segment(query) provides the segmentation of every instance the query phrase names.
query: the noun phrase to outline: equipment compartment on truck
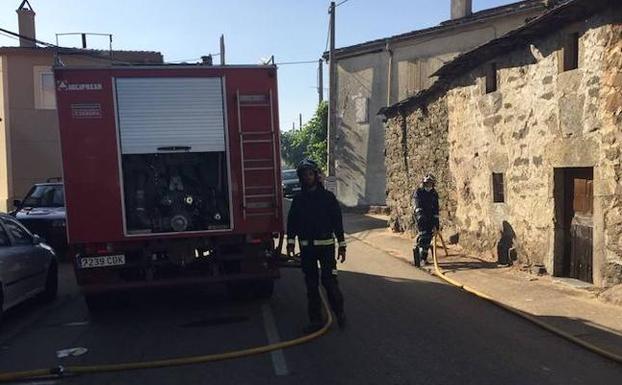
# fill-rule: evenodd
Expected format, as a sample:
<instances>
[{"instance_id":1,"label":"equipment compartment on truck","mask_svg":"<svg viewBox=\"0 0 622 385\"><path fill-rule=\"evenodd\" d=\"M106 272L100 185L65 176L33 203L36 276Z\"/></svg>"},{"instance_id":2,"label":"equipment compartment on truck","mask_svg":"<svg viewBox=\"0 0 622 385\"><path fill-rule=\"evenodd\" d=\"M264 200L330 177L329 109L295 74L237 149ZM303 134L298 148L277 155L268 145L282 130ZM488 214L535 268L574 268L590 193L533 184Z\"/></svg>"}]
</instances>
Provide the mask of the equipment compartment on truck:
<instances>
[{"instance_id":1,"label":"equipment compartment on truck","mask_svg":"<svg viewBox=\"0 0 622 385\"><path fill-rule=\"evenodd\" d=\"M283 232L282 195L279 144L276 66L204 66L164 65L149 66L55 67L55 74L67 212L67 230L69 245L74 256L76 276L83 292L89 294L138 288L193 285L222 281L235 290L243 287L267 294L278 271L274 238Z\"/></svg>"},{"instance_id":2,"label":"equipment compartment on truck","mask_svg":"<svg viewBox=\"0 0 622 385\"><path fill-rule=\"evenodd\" d=\"M125 223L128 234L180 232L222 229L230 229L228 186L228 174L226 165L225 128L222 82L220 77L204 78L161 78L115 78L115 85L125 203Z\"/></svg>"}]
</instances>

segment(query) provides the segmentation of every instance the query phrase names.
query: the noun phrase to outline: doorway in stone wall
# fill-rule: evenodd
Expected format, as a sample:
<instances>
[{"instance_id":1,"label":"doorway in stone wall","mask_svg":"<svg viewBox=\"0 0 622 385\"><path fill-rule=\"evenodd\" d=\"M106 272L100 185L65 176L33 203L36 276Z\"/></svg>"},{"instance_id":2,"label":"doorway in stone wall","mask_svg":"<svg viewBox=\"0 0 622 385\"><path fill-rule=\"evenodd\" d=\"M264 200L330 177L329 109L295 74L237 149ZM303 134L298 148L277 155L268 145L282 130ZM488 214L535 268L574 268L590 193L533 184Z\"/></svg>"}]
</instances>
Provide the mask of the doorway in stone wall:
<instances>
[{"instance_id":1,"label":"doorway in stone wall","mask_svg":"<svg viewBox=\"0 0 622 385\"><path fill-rule=\"evenodd\" d=\"M574 278L587 282L593 283L593 210L593 168L555 168L555 213L556 219L555 238L555 268L554 274L558 276Z\"/></svg>"}]
</instances>

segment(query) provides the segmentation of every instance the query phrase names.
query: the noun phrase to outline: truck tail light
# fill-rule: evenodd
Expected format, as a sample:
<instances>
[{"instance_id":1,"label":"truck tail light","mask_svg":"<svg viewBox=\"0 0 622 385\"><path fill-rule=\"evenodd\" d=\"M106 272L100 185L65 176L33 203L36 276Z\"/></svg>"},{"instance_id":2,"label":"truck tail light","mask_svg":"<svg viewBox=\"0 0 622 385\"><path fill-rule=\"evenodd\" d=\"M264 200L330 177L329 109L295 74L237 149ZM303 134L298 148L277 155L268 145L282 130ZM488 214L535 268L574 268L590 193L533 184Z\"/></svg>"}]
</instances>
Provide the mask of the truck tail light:
<instances>
[{"instance_id":1,"label":"truck tail light","mask_svg":"<svg viewBox=\"0 0 622 385\"><path fill-rule=\"evenodd\" d=\"M103 255L108 254L114 252L114 248L112 243L108 243L106 244L100 243L102 244L93 244L86 247L86 254L94 255Z\"/></svg>"}]
</instances>

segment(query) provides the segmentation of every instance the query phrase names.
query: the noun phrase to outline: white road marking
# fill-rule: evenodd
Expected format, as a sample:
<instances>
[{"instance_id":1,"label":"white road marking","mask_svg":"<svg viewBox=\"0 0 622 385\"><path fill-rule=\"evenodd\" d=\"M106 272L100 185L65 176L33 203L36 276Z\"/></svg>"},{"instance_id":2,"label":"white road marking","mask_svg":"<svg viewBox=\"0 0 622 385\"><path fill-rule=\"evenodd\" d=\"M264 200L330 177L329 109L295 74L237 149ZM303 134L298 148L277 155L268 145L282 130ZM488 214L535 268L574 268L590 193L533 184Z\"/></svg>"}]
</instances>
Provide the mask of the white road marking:
<instances>
[{"instance_id":1,"label":"white road marking","mask_svg":"<svg viewBox=\"0 0 622 385\"><path fill-rule=\"evenodd\" d=\"M262 308L265 330L269 345L270 344L280 343L281 341L273 313L269 304L264 304ZM283 350L277 350L270 352L275 373L278 376L285 376L289 374L289 372Z\"/></svg>"}]
</instances>

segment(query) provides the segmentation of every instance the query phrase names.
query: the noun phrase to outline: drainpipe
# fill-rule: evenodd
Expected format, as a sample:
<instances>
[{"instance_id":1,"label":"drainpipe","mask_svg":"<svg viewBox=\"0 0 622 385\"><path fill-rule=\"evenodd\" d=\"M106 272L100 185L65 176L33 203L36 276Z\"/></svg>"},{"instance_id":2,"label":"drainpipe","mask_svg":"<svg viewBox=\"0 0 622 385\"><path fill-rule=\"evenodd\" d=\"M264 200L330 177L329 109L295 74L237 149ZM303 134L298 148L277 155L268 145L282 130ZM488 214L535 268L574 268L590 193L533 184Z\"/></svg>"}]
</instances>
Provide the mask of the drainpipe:
<instances>
[{"instance_id":1,"label":"drainpipe","mask_svg":"<svg viewBox=\"0 0 622 385\"><path fill-rule=\"evenodd\" d=\"M390 48L390 41L388 40L386 41L385 50L388 55L387 81L387 97L386 106L390 106L391 105L392 77L392 72L393 54L392 50Z\"/></svg>"}]
</instances>

